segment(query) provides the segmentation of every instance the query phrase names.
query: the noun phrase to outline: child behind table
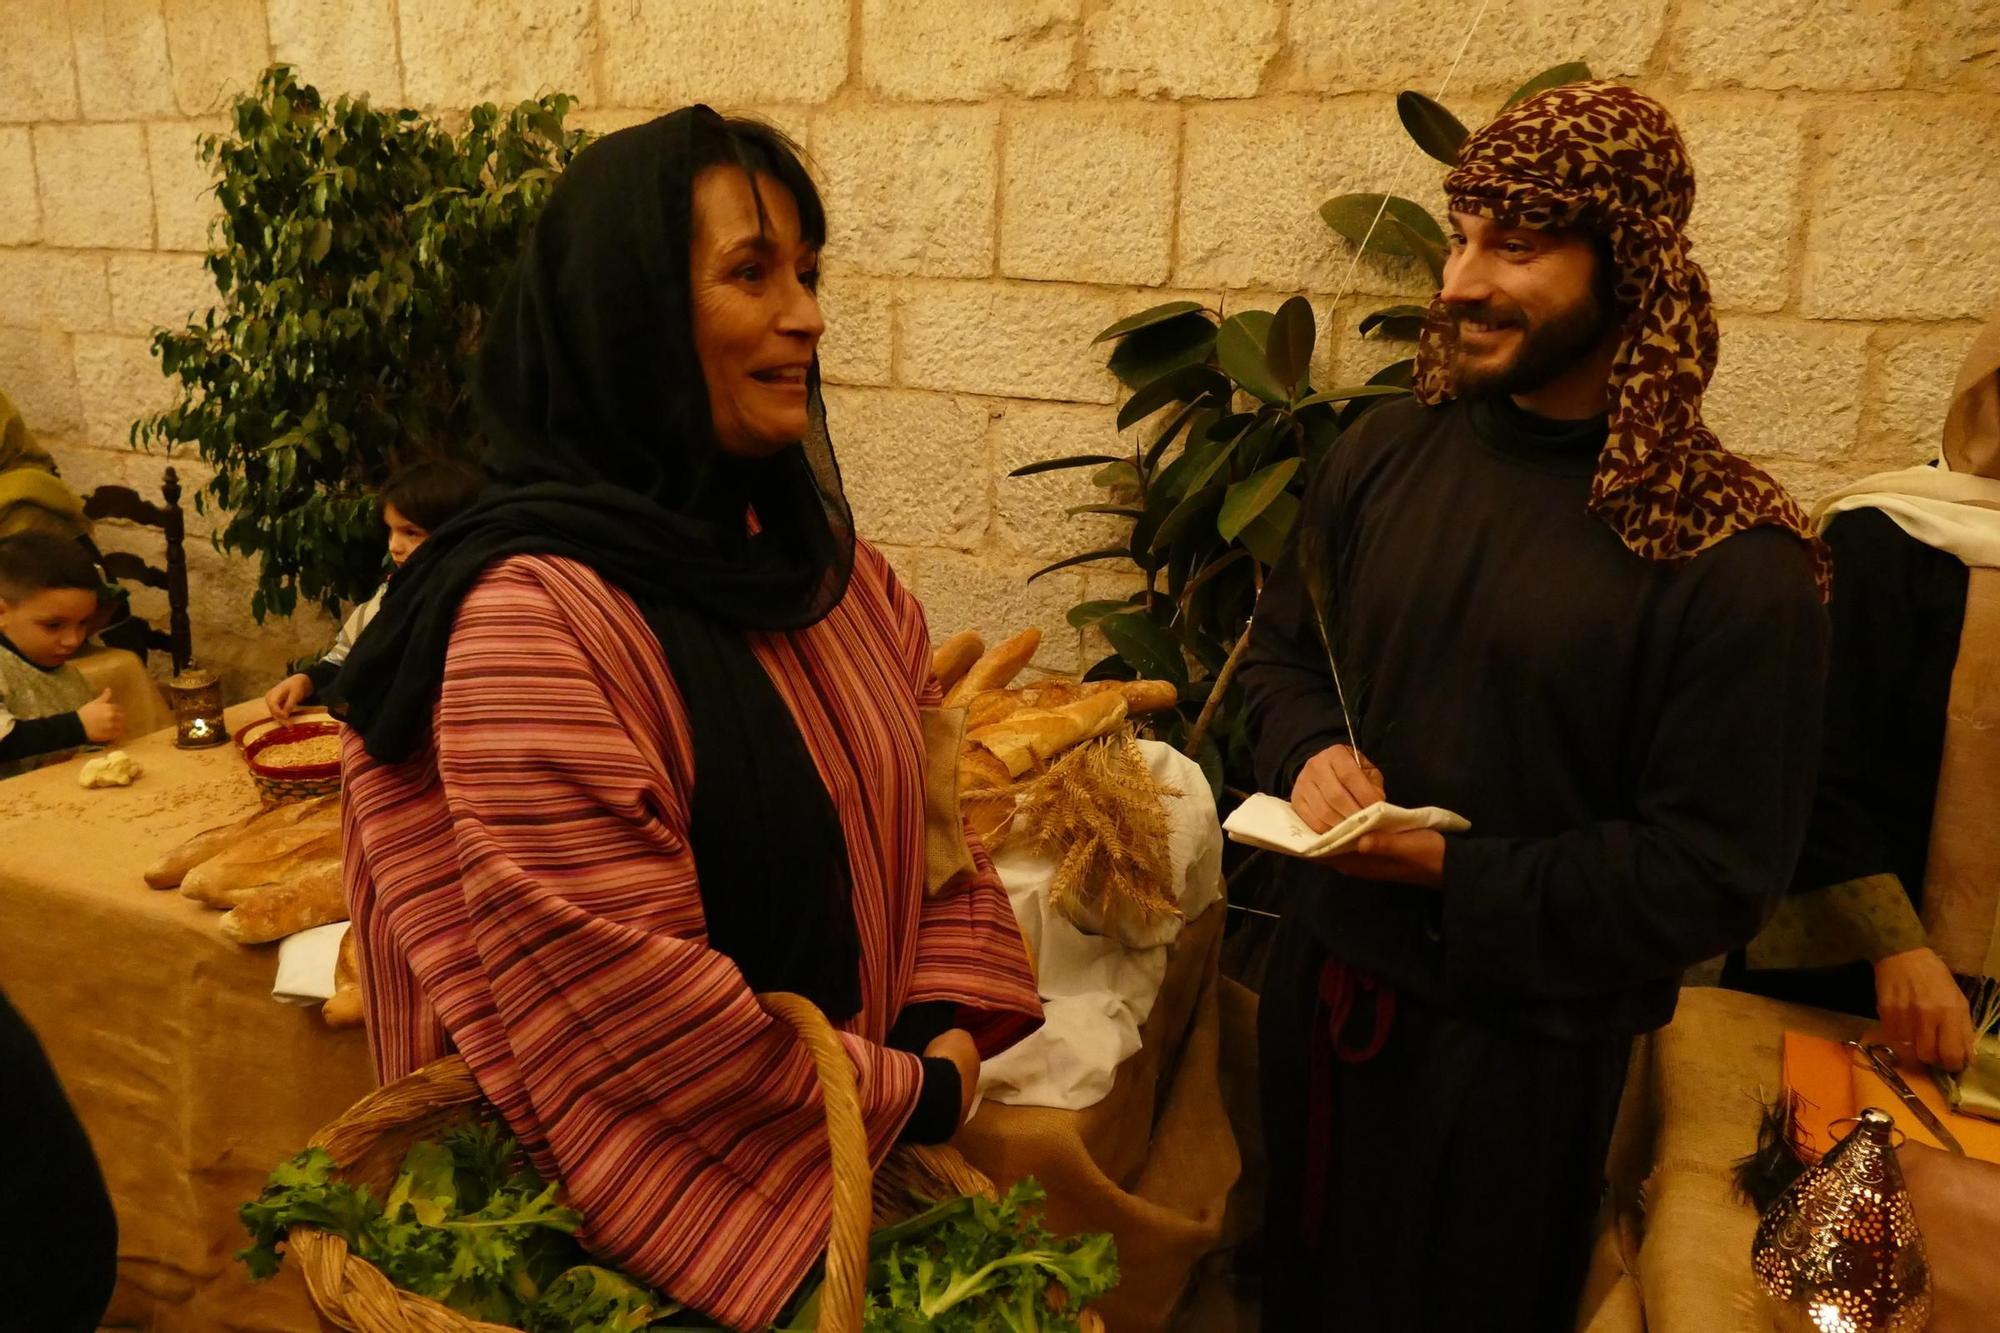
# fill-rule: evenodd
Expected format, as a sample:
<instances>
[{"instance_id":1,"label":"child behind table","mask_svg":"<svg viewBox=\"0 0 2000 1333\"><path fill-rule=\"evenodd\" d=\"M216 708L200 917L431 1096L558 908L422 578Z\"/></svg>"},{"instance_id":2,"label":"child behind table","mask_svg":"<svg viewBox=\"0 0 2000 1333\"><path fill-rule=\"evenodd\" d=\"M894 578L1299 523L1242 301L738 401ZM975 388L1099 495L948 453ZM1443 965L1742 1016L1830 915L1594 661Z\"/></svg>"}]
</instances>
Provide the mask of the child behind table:
<instances>
[{"instance_id":1,"label":"child behind table","mask_svg":"<svg viewBox=\"0 0 2000 1333\"><path fill-rule=\"evenodd\" d=\"M84 644L90 623L99 611L102 579L82 546L72 538L33 530L0 539L0 778L61 760L85 743L106 743L121 738L125 721L109 690L95 692L70 660Z\"/></svg>"},{"instance_id":2,"label":"child behind table","mask_svg":"<svg viewBox=\"0 0 2000 1333\"><path fill-rule=\"evenodd\" d=\"M476 500L485 479L474 467L453 460L433 459L411 465L393 474L378 493L391 561L398 570L429 534ZM288 722L293 711L325 691L345 661L355 641L377 613L394 577L393 570L388 581L350 615L333 643L316 663L286 678L267 693L264 699L273 718Z\"/></svg>"}]
</instances>

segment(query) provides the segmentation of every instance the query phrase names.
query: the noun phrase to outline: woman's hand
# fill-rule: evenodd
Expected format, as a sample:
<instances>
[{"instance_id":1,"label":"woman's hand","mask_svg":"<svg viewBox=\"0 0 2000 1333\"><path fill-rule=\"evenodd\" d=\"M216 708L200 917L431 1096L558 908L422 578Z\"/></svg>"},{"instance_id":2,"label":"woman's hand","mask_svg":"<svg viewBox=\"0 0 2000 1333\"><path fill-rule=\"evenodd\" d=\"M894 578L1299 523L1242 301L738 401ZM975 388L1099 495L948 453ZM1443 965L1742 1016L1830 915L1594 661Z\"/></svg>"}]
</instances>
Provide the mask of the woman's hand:
<instances>
[{"instance_id":1,"label":"woman's hand","mask_svg":"<svg viewBox=\"0 0 2000 1333\"><path fill-rule=\"evenodd\" d=\"M293 711L312 698L314 690L311 678L301 672L288 677L272 688L263 698L270 715L280 723L289 723Z\"/></svg>"},{"instance_id":2,"label":"woman's hand","mask_svg":"<svg viewBox=\"0 0 2000 1333\"><path fill-rule=\"evenodd\" d=\"M1886 1039L1904 1053L1956 1073L1972 1059L1974 1030L1969 1004L1947 965L1931 948L1919 947L1874 961L1877 1009Z\"/></svg>"},{"instance_id":3,"label":"woman's hand","mask_svg":"<svg viewBox=\"0 0 2000 1333\"><path fill-rule=\"evenodd\" d=\"M959 1120L961 1126L969 1116L977 1093L981 1062L977 1049L969 1033L962 1029L951 1029L941 1034L926 1046L922 1054L927 1057L948 1059L957 1067L960 1078L961 1106Z\"/></svg>"}]
</instances>

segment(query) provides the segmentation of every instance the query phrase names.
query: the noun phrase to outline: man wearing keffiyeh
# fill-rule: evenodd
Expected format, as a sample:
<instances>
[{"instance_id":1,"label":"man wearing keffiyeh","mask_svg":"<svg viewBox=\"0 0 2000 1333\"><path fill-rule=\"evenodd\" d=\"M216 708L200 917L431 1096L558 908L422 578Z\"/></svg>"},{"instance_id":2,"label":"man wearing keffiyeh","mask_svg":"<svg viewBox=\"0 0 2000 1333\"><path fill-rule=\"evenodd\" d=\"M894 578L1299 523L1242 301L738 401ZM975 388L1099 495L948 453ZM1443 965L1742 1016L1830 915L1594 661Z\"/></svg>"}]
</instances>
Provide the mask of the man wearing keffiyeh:
<instances>
[{"instance_id":1,"label":"man wearing keffiyeh","mask_svg":"<svg viewBox=\"0 0 2000 1333\"><path fill-rule=\"evenodd\" d=\"M1707 283L1685 232L1695 181L1684 146L1664 107L1632 89L1592 82L1529 97L1467 140L1445 184L1454 241L1421 341L1413 399L1371 411L1317 469L1291 551L1266 586L1243 673L1259 782L1321 828L1377 800L1451 808L1471 821L1469 832L1373 834L1341 857L1286 863L1286 910L1259 1014L1270 1186L1264 1328L1561 1330L1571 1325L1632 1039L1670 1019L1682 969L1746 941L1784 886L1799 852L1812 792L1825 645L1824 560L1804 514L1764 473L1721 447L1699 410L1719 349Z\"/></svg>"}]
</instances>

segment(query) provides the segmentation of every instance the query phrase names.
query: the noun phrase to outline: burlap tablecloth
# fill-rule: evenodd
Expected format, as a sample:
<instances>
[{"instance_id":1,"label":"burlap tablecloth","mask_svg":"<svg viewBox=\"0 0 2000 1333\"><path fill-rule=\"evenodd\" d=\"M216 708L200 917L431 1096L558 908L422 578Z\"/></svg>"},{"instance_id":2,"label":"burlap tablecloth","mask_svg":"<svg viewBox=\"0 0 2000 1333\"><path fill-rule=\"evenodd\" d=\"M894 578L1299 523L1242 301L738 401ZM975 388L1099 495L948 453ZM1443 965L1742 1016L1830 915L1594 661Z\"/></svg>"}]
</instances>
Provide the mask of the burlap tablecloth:
<instances>
[{"instance_id":1,"label":"burlap tablecloth","mask_svg":"<svg viewBox=\"0 0 2000 1333\"><path fill-rule=\"evenodd\" d=\"M259 797L234 747L180 752L165 731L124 745L147 770L130 789L84 790L76 785L77 760L0 782L0 985L39 1035L94 1144L116 1206L120 1230L119 1284L106 1324L172 1333L305 1333L318 1328L292 1265L271 1283L252 1286L230 1255L246 1242L234 1210L258 1191L268 1170L374 1085L362 1032L325 1029L316 1008L283 1006L270 998L276 948L244 949L219 935L217 913L143 884L142 868L186 836L254 809ZM232 727L263 714L261 702L230 709Z\"/></svg>"},{"instance_id":2,"label":"burlap tablecloth","mask_svg":"<svg viewBox=\"0 0 2000 1333\"><path fill-rule=\"evenodd\" d=\"M1219 1243L1228 1196L1239 1175L1240 1160L1218 1073L1221 1050L1216 965L1226 907L1218 902L1185 928L1171 950L1162 990L1141 1032L1142 1049L1119 1066L1112 1089L1100 1103L1079 1111L988 1103L954 1140L969 1161L1003 1185L1032 1174L1048 1191L1046 1220L1059 1233L1109 1230L1118 1242L1121 1283L1095 1306L1111 1333L1156 1333L1165 1328L1198 1260Z\"/></svg>"}]
</instances>

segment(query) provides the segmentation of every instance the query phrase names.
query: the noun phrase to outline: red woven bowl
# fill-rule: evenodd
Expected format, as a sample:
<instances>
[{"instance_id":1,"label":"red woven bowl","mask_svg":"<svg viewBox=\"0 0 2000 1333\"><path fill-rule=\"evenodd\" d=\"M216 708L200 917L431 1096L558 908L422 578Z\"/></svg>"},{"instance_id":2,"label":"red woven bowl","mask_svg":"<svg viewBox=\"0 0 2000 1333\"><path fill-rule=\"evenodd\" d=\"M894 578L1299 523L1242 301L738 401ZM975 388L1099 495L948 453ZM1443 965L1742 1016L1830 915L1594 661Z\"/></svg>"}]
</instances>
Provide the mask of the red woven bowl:
<instances>
[{"instance_id":1,"label":"red woven bowl","mask_svg":"<svg viewBox=\"0 0 2000 1333\"><path fill-rule=\"evenodd\" d=\"M337 760L314 764L282 767L261 762L260 755L273 747L338 734L340 724L329 719L290 724L263 731L243 745L244 756L253 779L265 795L276 801L292 800L329 793L339 789L341 765Z\"/></svg>"}]
</instances>

